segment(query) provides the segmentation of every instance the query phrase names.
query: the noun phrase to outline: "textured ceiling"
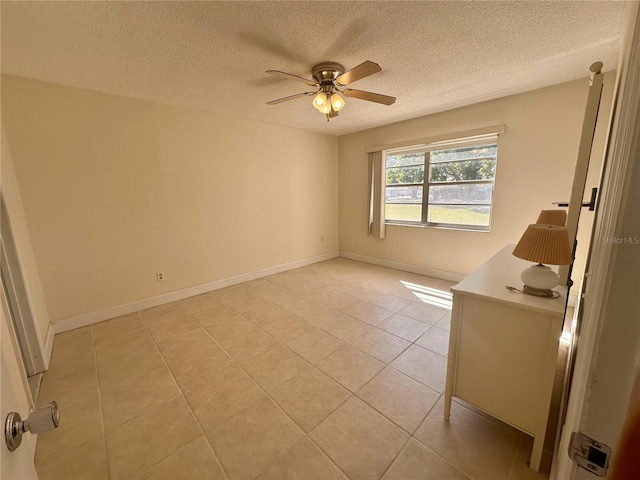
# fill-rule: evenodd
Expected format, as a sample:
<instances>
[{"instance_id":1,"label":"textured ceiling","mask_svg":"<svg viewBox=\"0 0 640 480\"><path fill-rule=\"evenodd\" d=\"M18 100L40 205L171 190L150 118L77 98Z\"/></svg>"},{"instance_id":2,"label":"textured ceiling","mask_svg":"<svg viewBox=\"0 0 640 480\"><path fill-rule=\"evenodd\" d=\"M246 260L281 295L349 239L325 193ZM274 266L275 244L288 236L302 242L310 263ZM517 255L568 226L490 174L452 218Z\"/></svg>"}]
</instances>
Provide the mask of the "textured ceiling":
<instances>
[{"instance_id":1,"label":"textured ceiling","mask_svg":"<svg viewBox=\"0 0 640 480\"><path fill-rule=\"evenodd\" d=\"M227 112L247 119L339 135L588 76L589 65L600 59L608 71L616 67L624 6L623 2L523 1L471 2L96 2L1 2L1 72L67 85L216 112ZM264 102L308 90L304 84L264 74L266 69L277 69L309 78L312 66L323 61L336 61L348 69L369 59L380 64L383 71L354 83L350 87L396 96L398 101L390 107L350 98L339 116L328 123L307 97L271 107Z\"/></svg>"}]
</instances>

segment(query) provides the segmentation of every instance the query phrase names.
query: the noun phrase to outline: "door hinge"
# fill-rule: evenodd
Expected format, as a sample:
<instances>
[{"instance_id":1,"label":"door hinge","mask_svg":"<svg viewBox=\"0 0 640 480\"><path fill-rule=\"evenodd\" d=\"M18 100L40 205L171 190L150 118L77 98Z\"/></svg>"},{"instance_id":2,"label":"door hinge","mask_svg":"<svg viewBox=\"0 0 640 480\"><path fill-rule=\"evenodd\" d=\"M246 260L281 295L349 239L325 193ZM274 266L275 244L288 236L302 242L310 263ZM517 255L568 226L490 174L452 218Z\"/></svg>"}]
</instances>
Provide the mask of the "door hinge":
<instances>
[{"instance_id":1,"label":"door hinge","mask_svg":"<svg viewBox=\"0 0 640 480\"><path fill-rule=\"evenodd\" d=\"M579 432L573 432L571 438L568 452L569 456L577 465L594 474L601 477L606 476L609 465L609 461L611 454L611 450L608 446L593 439Z\"/></svg>"}]
</instances>

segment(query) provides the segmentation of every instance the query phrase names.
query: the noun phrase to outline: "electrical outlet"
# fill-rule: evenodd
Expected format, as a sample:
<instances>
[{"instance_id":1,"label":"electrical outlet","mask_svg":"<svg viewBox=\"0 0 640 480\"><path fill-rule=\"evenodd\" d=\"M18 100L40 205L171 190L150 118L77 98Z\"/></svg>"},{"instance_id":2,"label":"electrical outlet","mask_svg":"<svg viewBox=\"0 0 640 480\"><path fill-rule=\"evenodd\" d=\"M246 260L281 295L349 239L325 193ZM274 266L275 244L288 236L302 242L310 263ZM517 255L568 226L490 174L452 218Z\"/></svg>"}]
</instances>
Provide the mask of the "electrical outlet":
<instances>
[{"instance_id":1,"label":"electrical outlet","mask_svg":"<svg viewBox=\"0 0 640 480\"><path fill-rule=\"evenodd\" d=\"M161 282L165 280L164 272L157 272L156 274L157 282Z\"/></svg>"}]
</instances>

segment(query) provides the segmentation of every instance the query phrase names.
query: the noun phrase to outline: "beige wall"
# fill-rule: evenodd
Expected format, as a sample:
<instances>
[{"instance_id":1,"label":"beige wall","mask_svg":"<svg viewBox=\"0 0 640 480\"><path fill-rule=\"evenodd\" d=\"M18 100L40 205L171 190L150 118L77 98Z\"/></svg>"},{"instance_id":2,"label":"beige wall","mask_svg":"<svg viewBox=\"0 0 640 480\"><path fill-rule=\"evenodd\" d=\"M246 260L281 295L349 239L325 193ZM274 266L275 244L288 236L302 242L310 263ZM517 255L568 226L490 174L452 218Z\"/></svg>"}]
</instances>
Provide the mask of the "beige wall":
<instances>
[{"instance_id":1,"label":"beige wall","mask_svg":"<svg viewBox=\"0 0 640 480\"><path fill-rule=\"evenodd\" d=\"M2 111L13 161L10 167L23 209L23 233L30 236L34 276L40 277L45 300L38 308L55 321L246 273L339 250L369 257L462 275L469 273L507 243L516 243L527 224L534 221L541 209L552 208L551 202L569 197L586 95L586 79L336 138L194 110L158 104L3 75ZM367 186L366 147L493 125L505 123L508 130L501 135L491 233L389 226L385 241L366 238ZM594 160L587 189L596 184L605 131L600 125L594 146ZM608 112L614 75L606 74L602 111ZM156 283L156 271L164 271L166 282ZM590 222L591 213L583 211L583 222ZM7 143L3 137L3 165ZM338 238L338 188L340 205Z\"/></svg>"},{"instance_id":2,"label":"beige wall","mask_svg":"<svg viewBox=\"0 0 640 480\"><path fill-rule=\"evenodd\" d=\"M340 247L343 252L421 267L425 272L451 272L450 278L470 273L508 243L516 243L528 224L535 222L540 210L554 208L551 202L569 199L587 93L587 80L585 79L513 96L339 137L339 151ZM382 240L367 237L367 159L364 148L455 132L475 129L505 123L507 131L500 136L494 202L490 233L388 225L386 238ZM600 128L595 143L590 187L595 186L602 160L605 128ZM608 73L605 77L605 90L601 108L606 119L610 108L614 73ZM592 214L583 212L584 219Z\"/></svg>"},{"instance_id":3,"label":"beige wall","mask_svg":"<svg viewBox=\"0 0 640 480\"><path fill-rule=\"evenodd\" d=\"M337 138L184 108L180 108L8 76L2 76L2 111L34 252L50 317L54 321L229 277L324 254L338 250L338 193ZM164 271L167 280L156 283L155 272Z\"/></svg>"}]
</instances>

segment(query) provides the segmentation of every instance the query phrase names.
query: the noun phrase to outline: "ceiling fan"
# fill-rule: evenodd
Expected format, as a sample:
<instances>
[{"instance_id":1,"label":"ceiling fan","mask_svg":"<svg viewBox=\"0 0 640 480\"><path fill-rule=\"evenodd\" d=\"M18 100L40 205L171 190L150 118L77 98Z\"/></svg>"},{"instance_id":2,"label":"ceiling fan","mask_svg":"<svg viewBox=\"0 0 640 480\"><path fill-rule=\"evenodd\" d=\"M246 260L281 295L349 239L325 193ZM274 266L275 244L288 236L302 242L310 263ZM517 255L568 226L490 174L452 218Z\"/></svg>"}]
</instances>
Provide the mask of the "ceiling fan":
<instances>
[{"instance_id":1,"label":"ceiling fan","mask_svg":"<svg viewBox=\"0 0 640 480\"><path fill-rule=\"evenodd\" d=\"M315 87L315 90L296 94L267 102L268 106L307 96L314 96L313 105L317 110L326 115L327 121L337 116L339 111L344 107L346 101L338 94L342 94L345 96L392 106L397 98L361 90L357 90L343 87L382 70L378 64L368 60L347 71L340 64L333 62L324 62L313 67L311 72L313 80L277 70L267 70L266 73L279 76L304 83L309 86Z\"/></svg>"}]
</instances>

